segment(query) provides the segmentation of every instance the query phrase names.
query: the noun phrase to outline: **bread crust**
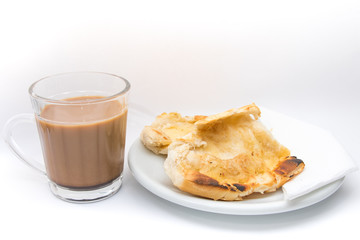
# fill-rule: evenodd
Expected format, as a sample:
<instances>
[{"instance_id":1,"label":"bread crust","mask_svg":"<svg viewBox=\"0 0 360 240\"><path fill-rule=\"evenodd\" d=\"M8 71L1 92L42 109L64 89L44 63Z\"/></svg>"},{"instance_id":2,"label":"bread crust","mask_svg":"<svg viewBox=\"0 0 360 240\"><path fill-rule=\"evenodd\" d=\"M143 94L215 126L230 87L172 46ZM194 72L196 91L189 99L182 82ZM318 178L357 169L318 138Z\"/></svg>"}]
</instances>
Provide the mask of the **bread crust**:
<instances>
[{"instance_id":1,"label":"bread crust","mask_svg":"<svg viewBox=\"0 0 360 240\"><path fill-rule=\"evenodd\" d=\"M145 146L152 151L157 154L162 154L166 155L168 152L168 146L173 142L184 137L195 130L194 123L206 117L201 115L189 116L184 117L179 114L180 113L172 112L170 113L163 113L157 116L154 122L149 126L145 126L140 135L140 139Z\"/></svg>"},{"instance_id":2,"label":"bread crust","mask_svg":"<svg viewBox=\"0 0 360 240\"><path fill-rule=\"evenodd\" d=\"M261 193L261 194L275 191L292 178L304 170L305 165L303 161L293 156L289 156L279 162L279 166L263 174L256 177L259 179L264 179L268 181L251 181L247 183L221 183L216 179L200 173L199 171L190 171L184 175L183 181L176 185L180 190L197 196L217 200L233 201L239 200L243 200L243 198L253 193ZM287 166L286 171L277 171L283 168L283 164Z\"/></svg>"},{"instance_id":3,"label":"bread crust","mask_svg":"<svg viewBox=\"0 0 360 240\"><path fill-rule=\"evenodd\" d=\"M303 161L291 155L290 150L278 142L260 121L261 111L254 103L240 108L236 108L217 114L209 116L198 115L186 118L175 112L159 114L151 125L145 127L141 133L140 138L144 145L156 154L168 154L164 164L165 171L175 186L181 190L197 196L217 200L240 200L253 193L260 193L273 192L295 176L303 171L305 165Z\"/></svg>"},{"instance_id":4,"label":"bread crust","mask_svg":"<svg viewBox=\"0 0 360 240\"><path fill-rule=\"evenodd\" d=\"M195 123L195 136L206 143L199 145L184 139L173 142L168 147L168 155L164 163L165 171L176 187L183 191L198 196L218 200L241 200L245 197L255 192L263 193L275 191L292 178L303 171L305 165L303 161L291 155L289 150L276 141L272 135L258 119L261 113L255 103L241 108L234 109L202 119Z\"/></svg>"}]
</instances>

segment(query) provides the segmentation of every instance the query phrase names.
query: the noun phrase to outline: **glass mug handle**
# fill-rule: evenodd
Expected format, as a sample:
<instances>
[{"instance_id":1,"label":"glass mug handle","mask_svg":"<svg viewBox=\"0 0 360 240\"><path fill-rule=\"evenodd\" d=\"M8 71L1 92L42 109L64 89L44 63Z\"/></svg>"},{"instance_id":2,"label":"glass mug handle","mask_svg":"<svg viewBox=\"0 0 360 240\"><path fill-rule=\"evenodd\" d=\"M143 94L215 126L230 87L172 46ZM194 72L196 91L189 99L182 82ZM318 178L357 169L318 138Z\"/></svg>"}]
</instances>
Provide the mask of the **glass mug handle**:
<instances>
[{"instance_id":1,"label":"glass mug handle","mask_svg":"<svg viewBox=\"0 0 360 240\"><path fill-rule=\"evenodd\" d=\"M16 156L24 162L29 166L44 175L47 175L45 170L45 166L44 163L41 163L25 155L18 144L13 135L14 131L19 125L24 124L36 124L35 122L35 118L33 114L25 113L24 114L20 114L16 115L9 119L5 125L3 135L5 141L9 146Z\"/></svg>"}]
</instances>

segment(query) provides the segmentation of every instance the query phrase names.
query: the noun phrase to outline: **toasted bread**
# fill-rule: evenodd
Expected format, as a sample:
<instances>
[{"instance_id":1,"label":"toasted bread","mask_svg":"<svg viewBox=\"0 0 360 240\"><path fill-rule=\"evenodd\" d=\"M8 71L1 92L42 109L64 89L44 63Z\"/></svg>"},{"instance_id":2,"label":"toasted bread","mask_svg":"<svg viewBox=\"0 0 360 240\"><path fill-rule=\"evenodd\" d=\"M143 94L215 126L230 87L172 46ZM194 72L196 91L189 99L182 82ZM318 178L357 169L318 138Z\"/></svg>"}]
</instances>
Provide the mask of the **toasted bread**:
<instances>
[{"instance_id":1,"label":"toasted bread","mask_svg":"<svg viewBox=\"0 0 360 240\"><path fill-rule=\"evenodd\" d=\"M254 103L246 106L229 110L224 112L206 117L193 118L189 121L174 113L160 115L151 127L151 131L156 132L156 137L151 137L153 142L150 146L144 143L147 147L157 153L168 153L167 157L164 163L164 169L174 185L181 190L197 196L218 200L241 200L245 197L255 192L264 193L274 191L296 175L303 171L305 165L303 161L291 155L289 149L279 143L259 119L261 113L259 108ZM141 139L149 139L150 131L145 130ZM156 146L156 152L152 149Z\"/></svg>"},{"instance_id":2,"label":"toasted bread","mask_svg":"<svg viewBox=\"0 0 360 240\"><path fill-rule=\"evenodd\" d=\"M194 123L206 117L201 115L193 116L182 117L179 113L173 112L171 113L163 113L156 117L155 121L149 126L145 126L140 135L140 139L146 147L152 151L157 154L167 154L168 151L167 146L177 139L181 138L194 131L195 129Z\"/></svg>"}]
</instances>

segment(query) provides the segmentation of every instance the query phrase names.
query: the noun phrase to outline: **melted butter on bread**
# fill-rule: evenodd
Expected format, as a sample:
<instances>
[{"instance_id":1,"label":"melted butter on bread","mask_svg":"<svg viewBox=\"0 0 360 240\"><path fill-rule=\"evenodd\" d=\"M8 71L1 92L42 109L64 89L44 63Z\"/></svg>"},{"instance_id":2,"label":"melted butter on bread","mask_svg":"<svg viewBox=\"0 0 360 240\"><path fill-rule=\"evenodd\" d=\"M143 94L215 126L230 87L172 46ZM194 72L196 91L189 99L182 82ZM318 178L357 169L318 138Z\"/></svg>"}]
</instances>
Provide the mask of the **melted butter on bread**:
<instances>
[{"instance_id":1,"label":"melted butter on bread","mask_svg":"<svg viewBox=\"0 0 360 240\"><path fill-rule=\"evenodd\" d=\"M290 151L276 140L268 129L259 120L261 114L260 110L254 103L246 106L229 110L221 113L209 116L194 117L186 119L174 113L169 115L163 114L158 117L152 127L157 127L156 131L162 132L162 137L167 137L166 147L167 157L164 163L165 171L175 186L184 191L202 197L218 200L240 200L244 197L254 192L264 193L274 191L303 170L305 165L300 159L290 156Z\"/></svg>"},{"instance_id":2,"label":"melted butter on bread","mask_svg":"<svg viewBox=\"0 0 360 240\"><path fill-rule=\"evenodd\" d=\"M195 131L194 123L206 117L204 116L183 117L178 113L172 112L170 113L163 113L156 117L155 121L149 126L145 126L140 135L140 139L146 147L152 151L157 154L167 154L168 150L168 145L176 140L181 138Z\"/></svg>"}]
</instances>

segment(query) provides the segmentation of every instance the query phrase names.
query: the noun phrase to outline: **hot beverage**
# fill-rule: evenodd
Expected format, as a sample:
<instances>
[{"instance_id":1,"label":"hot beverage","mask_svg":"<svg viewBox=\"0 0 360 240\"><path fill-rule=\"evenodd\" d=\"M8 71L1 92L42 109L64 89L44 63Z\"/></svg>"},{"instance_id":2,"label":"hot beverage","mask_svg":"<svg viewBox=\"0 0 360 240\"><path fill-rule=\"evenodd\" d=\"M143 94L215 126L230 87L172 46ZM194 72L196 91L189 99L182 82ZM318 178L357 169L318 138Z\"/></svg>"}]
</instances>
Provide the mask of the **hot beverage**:
<instances>
[{"instance_id":1,"label":"hot beverage","mask_svg":"<svg viewBox=\"0 0 360 240\"><path fill-rule=\"evenodd\" d=\"M46 168L49 179L60 186L75 188L92 188L107 184L120 177L123 170L125 137L126 133L126 126L127 110L117 101L102 102L101 104L91 101L102 98L95 96L89 96L67 99L63 100L73 102L73 104L65 105L47 105L36 118L42 144Z\"/></svg>"}]
</instances>

